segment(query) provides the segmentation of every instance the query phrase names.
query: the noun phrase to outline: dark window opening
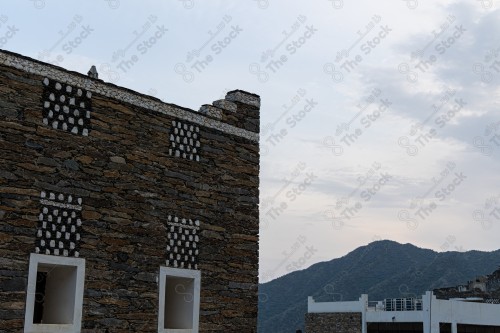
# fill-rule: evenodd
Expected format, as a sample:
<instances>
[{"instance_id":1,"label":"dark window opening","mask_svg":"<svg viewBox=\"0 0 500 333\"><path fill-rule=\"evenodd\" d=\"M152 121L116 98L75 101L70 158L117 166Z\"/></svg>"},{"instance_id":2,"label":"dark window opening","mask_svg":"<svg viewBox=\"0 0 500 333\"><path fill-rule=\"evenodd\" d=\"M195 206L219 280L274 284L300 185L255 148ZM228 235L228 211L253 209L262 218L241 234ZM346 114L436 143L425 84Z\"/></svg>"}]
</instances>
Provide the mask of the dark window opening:
<instances>
[{"instance_id":1,"label":"dark window opening","mask_svg":"<svg viewBox=\"0 0 500 333\"><path fill-rule=\"evenodd\" d=\"M195 285L195 280L192 278L173 276L166 276L165 292L164 327L166 329L192 329L193 327L194 299Z\"/></svg>"},{"instance_id":2,"label":"dark window opening","mask_svg":"<svg viewBox=\"0 0 500 333\"><path fill-rule=\"evenodd\" d=\"M44 306L47 276L47 272L37 272L36 287L35 296L35 300L33 316L33 323L37 324L42 322Z\"/></svg>"},{"instance_id":3,"label":"dark window opening","mask_svg":"<svg viewBox=\"0 0 500 333\"><path fill-rule=\"evenodd\" d=\"M390 323L384 322L380 323L367 323L367 329L368 333L423 333L423 323L417 323L395 322Z\"/></svg>"},{"instance_id":4,"label":"dark window opening","mask_svg":"<svg viewBox=\"0 0 500 333\"><path fill-rule=\"evenodd\" d=\"M439 332L442 333L451 333L452 331L451 327L451 323L440 323L440 328Z\"/></svg>"},{"instance_id":5,"label":"dark window opening","mask_svg":"<svg viewBox=\"0 0 500 333\"><path fill-rule=\"evenodd\" d=\"M457 324L457 329L458 333L500 333L500 327L498 326L475 325L473 325Z\"/></svg>"}]
</instances>

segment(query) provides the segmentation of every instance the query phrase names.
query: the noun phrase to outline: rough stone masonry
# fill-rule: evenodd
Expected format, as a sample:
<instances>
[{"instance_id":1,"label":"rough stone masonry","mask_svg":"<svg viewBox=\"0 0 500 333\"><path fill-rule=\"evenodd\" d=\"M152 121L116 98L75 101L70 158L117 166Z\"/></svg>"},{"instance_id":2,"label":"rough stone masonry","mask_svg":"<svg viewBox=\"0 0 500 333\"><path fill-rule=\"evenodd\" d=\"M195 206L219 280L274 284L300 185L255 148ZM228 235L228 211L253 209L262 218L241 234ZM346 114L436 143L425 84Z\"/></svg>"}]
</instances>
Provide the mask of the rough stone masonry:
<instances>
[{"instance_id":1,"label":"rough stone masonry","mask_svg":"<svg viewBox=\"0 0 500 333\"><path fill-rule=\"evenodd\" d=\"M0 332L23 332L30 253L85 259L85 277L81 332L158 332L158 277L160 266L201 270L200 332L256 332L257 318L259 199L259 96L238 90L229 92L224 99L202 107L196 112L90 77L6 51L0 51Z\"/></svg>"},{"instance_id":2,"label":"rough stone masonry","mask_svg":"<svg viewBox=\"0 0 500 333\"><path fill-rule=\"evenodd\" d=\"M305 333L362 333L362 326L361 313L353 312L349 313L307 313L305 319Z\"/></svg>"}]
</instances>

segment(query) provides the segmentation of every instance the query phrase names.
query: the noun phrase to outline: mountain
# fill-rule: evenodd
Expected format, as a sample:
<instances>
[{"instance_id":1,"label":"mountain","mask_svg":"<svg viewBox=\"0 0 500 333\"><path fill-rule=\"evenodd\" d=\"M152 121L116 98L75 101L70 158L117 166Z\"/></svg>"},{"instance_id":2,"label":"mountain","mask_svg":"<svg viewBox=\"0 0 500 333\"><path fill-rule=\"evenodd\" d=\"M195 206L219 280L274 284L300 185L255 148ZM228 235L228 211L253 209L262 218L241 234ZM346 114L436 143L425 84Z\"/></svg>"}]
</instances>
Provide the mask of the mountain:
<instances>
[{"instance_id":1,"label":"mountain","mask_svg":"<svg viewBox=\"0 0 500 333\"><path fill-rule=\"evenodd\" d=\"M487 275L496 270L500 262L500 250L489 252L474 251L460 252L436 252L432 250L419 248L411 244L402 244L392 241L385 240L374 242L356 249L343 257L315 264L304 270L293 272L259 286L259 310L258 333L289 333L303 328L304 317L307 310L307 296L313 296L316 301L349 300L357 300L361 294L369 294L369 300L380 300L393 297L413 297L422 295L426 290L462 284L479 275Z\"/></svg>"}]
</instances>

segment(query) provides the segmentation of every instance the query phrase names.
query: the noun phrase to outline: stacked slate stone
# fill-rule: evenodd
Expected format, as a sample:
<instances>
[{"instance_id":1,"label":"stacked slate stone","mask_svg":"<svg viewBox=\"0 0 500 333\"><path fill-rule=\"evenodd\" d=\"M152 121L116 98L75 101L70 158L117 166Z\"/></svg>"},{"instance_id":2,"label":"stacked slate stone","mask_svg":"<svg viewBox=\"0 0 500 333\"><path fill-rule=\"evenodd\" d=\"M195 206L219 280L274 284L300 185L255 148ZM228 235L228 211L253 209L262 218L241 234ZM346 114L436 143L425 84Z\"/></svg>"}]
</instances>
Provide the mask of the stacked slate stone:
<instances>
[{"instance_id":1,"label":"stacked slate stone","mask_svg":"<svg viewBox=\"0 0 500 333\"><path fill-rule=\"evenodd\" d=\"M305 331L308 333L358 333L362 331L362 322L361 313L353 312L348 312L344 313L307 313L305 320Z\"/></svg>"}]
</instances>

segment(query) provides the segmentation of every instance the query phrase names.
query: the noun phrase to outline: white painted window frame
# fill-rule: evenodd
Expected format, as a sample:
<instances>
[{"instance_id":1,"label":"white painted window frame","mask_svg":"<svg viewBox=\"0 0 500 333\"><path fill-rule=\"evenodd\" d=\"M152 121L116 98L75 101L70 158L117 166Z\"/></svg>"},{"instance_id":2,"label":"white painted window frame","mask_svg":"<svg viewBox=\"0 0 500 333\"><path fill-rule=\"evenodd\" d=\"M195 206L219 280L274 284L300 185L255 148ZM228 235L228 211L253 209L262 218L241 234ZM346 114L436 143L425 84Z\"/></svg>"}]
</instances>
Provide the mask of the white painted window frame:
<instances>
[{"instance_id":1,"label":"white painted window frame","mask_svg":"<svg viewBox=\"0 0 500 333\"><path fill-rule=\"evenodd\" d=\"M173 268L161 266L159 276L159 302L158 333L199 333L199 321L200 301L201 279L201 272L198 270ZM193 310L193 316L192 329L165 329L165 300L166 282L167 276L189 278L194 280Z\"/></svg>"},{"instance_id":2,"label":"white painted window frame","mask_svg":"<svg viewBox=\"0 0 500 333\"><path fill-rule=\"evenodd\" d=\"M66 333L79 333L81 329L83 301L85 270L85 259L79 258L37 254L33 253L30 256L28 281L26 303L24 333L39 333L43 332ZM40 264L43 265L68 266L72 266L76 268L76 286L74 302L73 324L37 324L33 323L36 288L37 272Z\"/></svg>"}]
</instances>

